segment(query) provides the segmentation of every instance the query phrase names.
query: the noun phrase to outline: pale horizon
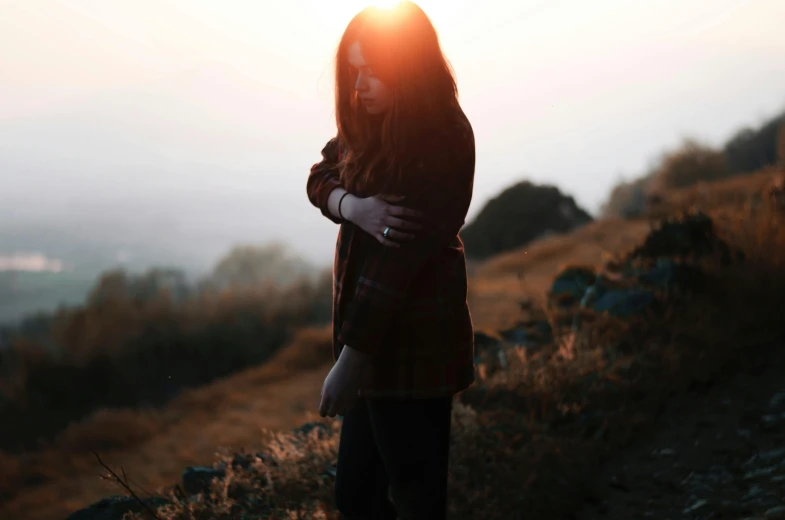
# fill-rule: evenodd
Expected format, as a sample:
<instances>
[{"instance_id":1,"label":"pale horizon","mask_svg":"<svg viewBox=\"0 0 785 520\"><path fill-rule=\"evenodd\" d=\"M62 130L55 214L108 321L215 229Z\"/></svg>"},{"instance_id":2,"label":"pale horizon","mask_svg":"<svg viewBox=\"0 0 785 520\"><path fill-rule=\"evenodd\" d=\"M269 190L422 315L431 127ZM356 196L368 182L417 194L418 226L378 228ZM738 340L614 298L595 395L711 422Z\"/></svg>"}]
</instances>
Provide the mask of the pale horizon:
<instances>
[{"instance_id":1,"label":"pale horizon","mask_svg":"<svg viewBox=\"0 0 785 520\"><path fill-rule=\"evenodd\" d=\"M247 0L61 0L0 0L0 176L0 217L5 228L18 224L31 233L11 232L19 241L0 245L0 256L52 253L36 246L38 234L73 235L80 245L100 239L128 260L154 264L157 257L194 271L205 270L234 244L284 240L314 264L330 264L337 228L309 204L304 190L307 173L325 142L334 134L332 69L335 47L349 19L368 2L296 0L267 5ZM433 20L445 51L456 71L462 106L473 124L478 149L475 190L469 221L490 198L521 179L556 185L594 215L619 179L640 177L660 154L690 136L718 147L743 127L755 126L785 109L785 2L774 0L617 1L424 1L418 2Z\"/></svg>"}]
</instances>

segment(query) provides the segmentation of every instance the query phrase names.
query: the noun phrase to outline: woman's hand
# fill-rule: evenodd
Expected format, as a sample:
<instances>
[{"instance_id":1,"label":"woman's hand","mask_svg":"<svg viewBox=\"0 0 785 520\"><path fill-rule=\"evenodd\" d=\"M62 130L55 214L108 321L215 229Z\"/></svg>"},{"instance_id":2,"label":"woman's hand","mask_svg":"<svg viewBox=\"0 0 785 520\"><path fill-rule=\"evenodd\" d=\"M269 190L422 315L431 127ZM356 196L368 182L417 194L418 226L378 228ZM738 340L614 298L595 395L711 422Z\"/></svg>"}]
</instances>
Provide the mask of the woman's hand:
<instances>
[{"instance_id":1,"label":"woman's hand","mask_svg":"<svg viewBox=\"0 0 785 520\"><path fill-rule=\"evenodd\" d=\"M343 203L342 212L346 218L374 237L382 244L389 247L400 248L400 242L414 239L415 235L405 231L417 231L423 228L422 224L405 218L421 221L425 216L418 211L398 205L404 198L400 196L388 195L380 195L366 198L348 197ZM386 238L383 233L388 226L390 229Z\"/></svg>"},{"instance_id":2,"label":"woman's hand","mask_svg":"<svg viewBox=\"0 0 785 520\"><path fill-rule=\"evenodd\" d=\"M336 363L330 371L323 384L319 413L321 417L329 416L344 415L354 407L356 403L361 380L364 371L369 360L367 356L345 345Z\"/></svg>"}]
</instances>

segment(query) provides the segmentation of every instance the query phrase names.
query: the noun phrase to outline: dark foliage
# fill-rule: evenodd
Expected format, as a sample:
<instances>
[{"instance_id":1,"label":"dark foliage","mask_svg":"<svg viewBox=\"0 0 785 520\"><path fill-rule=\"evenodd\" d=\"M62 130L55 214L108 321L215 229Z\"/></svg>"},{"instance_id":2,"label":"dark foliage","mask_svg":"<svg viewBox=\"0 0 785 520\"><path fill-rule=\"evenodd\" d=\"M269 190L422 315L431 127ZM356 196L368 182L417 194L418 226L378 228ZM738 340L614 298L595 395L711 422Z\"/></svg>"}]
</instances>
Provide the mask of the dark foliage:
<instances>
[{"instance_id":1,"label":"dark foliage","mask_svg":"<svg viewBox=\"0 0 785 520\"><path fill-rule=\"evenodd\" d=\"M564 233L591 221L592 217L584 210L578 206L572 197L564 194L557 187L536 185L528 181L522 181L508 188L487 203L475 220L464 227L460 234L465 244L467 256L478 259L486 258L501 252L518 248L548 233Z\"/></svg>"}]
</instances>

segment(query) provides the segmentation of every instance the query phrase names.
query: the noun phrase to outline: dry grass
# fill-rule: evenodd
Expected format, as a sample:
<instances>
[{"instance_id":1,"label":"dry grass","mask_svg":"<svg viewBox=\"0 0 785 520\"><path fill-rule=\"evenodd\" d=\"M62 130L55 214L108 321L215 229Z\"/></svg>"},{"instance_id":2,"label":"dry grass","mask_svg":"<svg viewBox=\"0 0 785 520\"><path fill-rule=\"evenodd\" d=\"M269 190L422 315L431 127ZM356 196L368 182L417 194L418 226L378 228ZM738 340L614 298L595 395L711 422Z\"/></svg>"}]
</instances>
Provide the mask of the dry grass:
<instances>
[{"instance_id":1,"label":"dry grass","mask_svg":"<svg viewBox=\"0 0 785 520\"><path fill-rule=\"evenodd\" d=\"M499 255L475 266L470 283L470 303L475 326L480 329L497 330L511 326L520 316L519 302L525 298L541 303L555 275L567 264L600 266L610 251L624 250L638 244L650 229L650 224L646 220L630 221L613 218L595 221L565 235L554 235L514 251Z\"/></svg>"},{"instance_id":2,"label":"dry grass","mask_svg":"<svg viewBox=\"0 0 785 520\"><path fill-rule=\"evenodd\" d=\"M670 191L662 197L662 201L649 209L650 217L658 217L671 214L683 208L698 208L704 211L712 211L721 210L734 212L741 211L748 205L755 205L762 201L764 191L774 180L783 175L782 168L770 167L754 174L738 176L716 183L708 183L702 182L692 186Z\"/></svg>"},{"instance_id":3,"label":"dry grass","mask_svg":"<svg viewBox=\"0 0 785 520\"><path fill-rule=\"evenodd\" d=\"M175 482L186 466L203 464L213 459L218 446L260 446L271 431L291 429L304 422L307 411L317 409L319 392L332 360L330 330L322 328L301 330L290 345L280 350L268 363L216 381L207 386L186 391L161 409L107 409L98 411L83 421L71 425L47 448L36 452L15 456L0 453L0 491L21 493L0 507L0 518L29 519L62 518L69 512L117 491L115 487L97 477L100 471L90 450L98 450L106 462L123 465L139 485L152 489Z\"/></svg>"},{"instance_id":4,"label":"dry grass","mask_svg":"<svg viewBox=\"0 0 785 520\"><path fill-rule=\"evenodd\" d=\"M717 234L746 253L745 264L726 268L707 266L715 281L707 292L671 302L664 312L643 319L621 320L600 316L578 334L561 334L553 345L531 356L522 348L506 347L509 368L473 385L456 404L453 419L450 484L450 519L513 519L519 514L538 519L563 518L593 489L592 474L603 459L648 432L665 400L693 385L713 379L780 346L785 336L779 312L785 303L785 212L760 194L777 172L772 171L749 177L746 185L740 177L712 186L677 192L667 201L692 207L696 202L714 218ZM337 454L338 427L334 421L318 419L328 427L326 435L303 438L279 431L316 418L313 412L324 375L329 367L329 334L312 331L301 336L298 345L282 351L272 363L184 394L160 411L138 412L136 429L128 428L134 446L101 454L112 465L123 464L137 489L161 488L176 481L184 466L208 462L216 451L223 451L216 462L228 462L232 453L245 449L270 453L270 460L256 460L249 470L229 470L226 480L214 483L212 492L187 502L170 495L173 504L158 514L167 520L251 518L337 518L331 504L331 478L325 473ZM599 265L610 255L638 244L649 229L649 222L608 220L594 223L566 236L554 237L472 267L472 308L478 328L492 328L502 321L496 314L502 308L511 320L520 312L519 300L543 294L553 276L563 264ZM0 510L0 518L37 519L53 518L116 491L98 478L95 462L82 457L70 465L48 458L62 477L20 495ZM64 434L61 442L75 446L89 438L91 429L87 423ZM116 432L119 423L136 421L107 412L91 419ZM3 461L3 477L17 465L24 474L32 459ZM154 423L161 429L142 443Z\"/></svg>"}]
</instances>

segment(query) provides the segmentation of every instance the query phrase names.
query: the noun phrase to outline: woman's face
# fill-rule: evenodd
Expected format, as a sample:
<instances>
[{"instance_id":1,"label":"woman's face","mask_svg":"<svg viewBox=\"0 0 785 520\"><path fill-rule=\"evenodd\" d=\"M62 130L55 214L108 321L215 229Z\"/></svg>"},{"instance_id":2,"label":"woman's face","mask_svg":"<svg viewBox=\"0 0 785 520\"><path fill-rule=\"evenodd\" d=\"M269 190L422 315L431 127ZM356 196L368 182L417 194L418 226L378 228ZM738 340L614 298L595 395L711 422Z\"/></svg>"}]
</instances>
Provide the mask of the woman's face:
<instances>
[{"instance_id":1,"label":"woman's face","mask_svg":"<svg viewBox=\"0 0 785 520\"><path fill-rule=\"evenodd\" d=\"M378 77L374 76L373 72L365 60L362 54L359 42L354 42L348 49L348 61L353 71L355 79L355 83L354 87L363 106L369 114L380 114L386 112L390 107L392 100L392 92Z\"/></svg>"}]
</instances>

